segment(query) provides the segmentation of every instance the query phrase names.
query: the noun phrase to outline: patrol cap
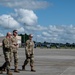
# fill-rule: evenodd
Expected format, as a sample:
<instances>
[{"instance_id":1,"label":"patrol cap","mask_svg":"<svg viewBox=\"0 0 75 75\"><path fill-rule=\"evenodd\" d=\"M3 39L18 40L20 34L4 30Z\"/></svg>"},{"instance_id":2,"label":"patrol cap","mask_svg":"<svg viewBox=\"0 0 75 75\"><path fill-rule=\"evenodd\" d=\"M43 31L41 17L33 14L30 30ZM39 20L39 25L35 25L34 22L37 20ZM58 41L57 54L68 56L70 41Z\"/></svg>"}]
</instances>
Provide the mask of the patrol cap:
<instances>
[{"instance_id":1,"label":"patrol cap","mask_svg":"<svg viewBox=\"0 0 75 75\"><path fill-rule=\"evenodd\" d=\"M33 37L33 35L31 34L29 34L29 37Z\"/></svg>"}]
</instances>

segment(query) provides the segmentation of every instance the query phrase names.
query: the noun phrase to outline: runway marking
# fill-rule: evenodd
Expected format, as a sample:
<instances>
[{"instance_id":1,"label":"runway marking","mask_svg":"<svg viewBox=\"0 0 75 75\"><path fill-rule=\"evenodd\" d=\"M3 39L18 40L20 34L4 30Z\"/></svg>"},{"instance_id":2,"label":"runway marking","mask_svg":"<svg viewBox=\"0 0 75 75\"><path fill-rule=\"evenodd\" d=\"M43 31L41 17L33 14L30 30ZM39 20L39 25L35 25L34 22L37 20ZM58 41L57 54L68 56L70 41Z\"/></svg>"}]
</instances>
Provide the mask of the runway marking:
<instances>
[{"instance_id":1,"label":"runway marking","mask_svg":"<svg viewBox=\"0 0 75 75\"><path fill-rule=\"evenodd\" d=\"M49 55L47 56L35 56L35 58L42 58L46 59L44 58L49 59L75 59L75 56L67 56L55 55L51 56L53 55Z\"/></svg>"},{"instance_id":2,"label":"runway marking","mask_svg":"<svg viewBox=\"0 0 75 75\"><path fill-rule=\"evenodd\" d=\"M64 73L70 68L67 68L67 69L63 71L60 75L64 75Z\"/></svg>"},{"instance_id":3,"label":"runway marking","mask_svg":"<svg viewBox=\"0 0 75 75\"><path fill-rule=\"evenodd\" d=\"M68 67L64 72L59 75L75 75L75 67Z\"/></svg>"}]
</instances>

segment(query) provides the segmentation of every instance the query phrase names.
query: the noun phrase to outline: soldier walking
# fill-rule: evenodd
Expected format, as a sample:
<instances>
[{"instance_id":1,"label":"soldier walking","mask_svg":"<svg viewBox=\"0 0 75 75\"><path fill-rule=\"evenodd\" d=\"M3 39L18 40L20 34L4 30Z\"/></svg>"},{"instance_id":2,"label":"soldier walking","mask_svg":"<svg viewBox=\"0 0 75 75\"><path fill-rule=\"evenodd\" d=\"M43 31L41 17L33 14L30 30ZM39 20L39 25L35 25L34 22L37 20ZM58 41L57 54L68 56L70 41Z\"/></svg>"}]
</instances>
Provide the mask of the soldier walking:
<instances>
[{"instance_id":1,"label":"soldier walking","mask_svg":"<svg viewBox=\"0 0 75 75\"><path fill-rule=\"evenodd\" d=\"M12 75L12 72L10 72L10 59L11 47L12 43L11 42L11 34L12 33L8 32L5 39L4 38L2 42L3 46L3 52L5 60L5 62L0 68L2 74L2 70L5 69L7 70L7 74L10 75Z\"/></svg>"},{"instance_id":2,"label":"soldier walking","mask_svg":"<svg viewBox=\"0 0 75 75\"><path fill-rule=\"evenodd\" d=\"M19 48L17 37L17 33L18 35L17 30L13 30L12 43L12 51L14 58L14 68L15 66L14 72L15 72L19 73L18 66L18 46Z\"/></svg>"},{"instance_id":3,"label":"soldier walking","mask_svg":"<svg viewBox=\"0 0 75 75\"><path fill-rule=\"evenodd\" d=\"M25 52L26 56L26 58L23 65L22 66L22 70L25 70L25 67L28 63L30 60L30 65L32 73L33 72L35 72L34 67L34 49L33 51L34 47L34 42L32 41L32 37L33 37L31 33L29 36L29 38L26 42Z\"/></svg>"}]
</instances>

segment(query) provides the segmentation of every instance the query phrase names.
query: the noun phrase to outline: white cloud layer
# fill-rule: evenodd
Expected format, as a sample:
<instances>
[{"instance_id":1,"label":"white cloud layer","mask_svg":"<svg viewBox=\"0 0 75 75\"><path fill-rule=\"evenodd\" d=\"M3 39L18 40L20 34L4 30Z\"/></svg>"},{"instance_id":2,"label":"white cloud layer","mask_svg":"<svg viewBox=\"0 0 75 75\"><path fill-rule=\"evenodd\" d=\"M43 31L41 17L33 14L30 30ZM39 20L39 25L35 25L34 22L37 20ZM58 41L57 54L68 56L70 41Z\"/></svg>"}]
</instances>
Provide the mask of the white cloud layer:
<instances>
[{"instance_id":1,"label":"white cloud layer","mask_svg":"<svg viewBox=\"0 0 75 75\"><path fill-rule=\"evenodd\" d=\"M18 21L22 23L22 24L29 25L35 25L37 23L37 19L38 19L36 15L32 10L22 9L17 9L15 10L16 14L16 17L18 17Z\"/></svg>"},{"instance_id":2,"label":"white cloud layer","mask_svg":"<svg viewBox=\"0 0 75 75\"><path fill-rule=\"evenodd\" d=\"M4 5L5 6L13 8L17 8L30 9L38 9L47 7L49 5L47 1L46 0L42 1L44 0L0 0L0 4ZM52 5L51 3L50 5Z\"/></svg>"},{"instance_id":3,"label":"white cloud layer","mask_svg":"<svg viewBox=\"0 0 75 75\"><path fill-rule=\"evenodd\" d=\"M14 28L12 29L16 28L19 28L20 27L18 22L12 17L10 16L12 15L1 15L0 18L0 25L6 28Z\"/></svg>"},{"instance_id":4,"label":"white cloud layer","mask_svg":"<svg viewBox=\"0 0 75 75\"><path fill-rule=\"evenodd\" d=\"M1 15L0 18L0 26L7 30L10 29L14 29L21 30L18 32L24 32L24 28L19 25L21 24L17 22L19 21L17 21L10 15Z\"/></svg>"},{"instance_id":5,"label":"white cloud layer","mask_svg":"<svg viewBox=\"0 0 75 75\"><path fill-rule=\"evenodd\" d=\"M41 33L43 35L41 36L48 39L45 39L45 41L56 42L64 43L68 42L71 43L75 43L75 26L73 25L67 25L69 26L65 25L57 25L59 26L55 25L50 25L47 29L47 30Z\"/></svg>"},{"instance_id":6,"label":"white cloud layer","mask_svg":"<svg viewBox=\"0 0 75 75\"><path fill-rule=\"evenodd\" d=\"M46 26L38 25L28 25L24 26L20 24L22 23L17 20L20 18L21 17L22 20L23 16L25 16L23 17L27 17L25 15L18 12L16 12L18 15L18 16L15 16L19 18L18 19L14 19L16 18L11 16L12 15L1 15L0 18L0 26L8 29L10 28L11 29L16 29L19 31L17 32L24 33L28 33L26 34L33 33L35 41L37 38L37 41L43 41L54 42L57 43L55 42L60 43L67 43L65 42L71 43L75 43L75 25L67 25L69 26L65 25L51 25L44 27ZM37 20L37 15L35 19L34 17L35 20L34 21L35 24ZM3 36L2 31L0 31L0 36ZM31 13L34 15L35 15L35 13ZM23 15L21 16L20 17L19 15ZM30 10L25 10L28 11ZM28 22L27 19L26 21ZM30 15L29 17L31 17Z\"/></svg>"},{"instance_id":7,"label":"white cloud layer","mask_svg":"<svg viewBox=\"0 0 75 75\"><path fill-rule=\"evenodd\" d=\"M0 35L0 36L4 36L1 32Z\"/></svg>"}]
</instances>

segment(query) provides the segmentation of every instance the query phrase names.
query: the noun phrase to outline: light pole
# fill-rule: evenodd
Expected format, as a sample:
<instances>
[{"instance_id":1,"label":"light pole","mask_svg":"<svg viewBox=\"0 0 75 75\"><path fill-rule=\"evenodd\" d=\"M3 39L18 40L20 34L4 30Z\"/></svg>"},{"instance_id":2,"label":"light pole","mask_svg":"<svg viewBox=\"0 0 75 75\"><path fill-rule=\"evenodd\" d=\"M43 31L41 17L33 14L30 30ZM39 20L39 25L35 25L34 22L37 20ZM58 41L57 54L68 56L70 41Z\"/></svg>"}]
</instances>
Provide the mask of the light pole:
<instances>
[{"instance_id":1,"label":"light pole","mask_svg":"<svg viewBox=\"0 0 75 75\"><path fill-rule=\"evenodd\" d=\"M8 27L4 28L6 29L8 30L5 30L9 32L10 26L9 28L10 22L10 16L7 17L3 19L7 19L6 22L6 23ZM4 22L4 21L3 20L3 22Z\"/></svg>"},{"instance_id":2,"label":"light pole","mask_svg":"<svg viewBox=\"0 0 75 75\"><path fill-rule=\"evenodd\" d=\"M26 25L28 24L24 23L24 42L26 42L26 38L25 40L26 36L25 33L26 35L25 29L25 25Z\"/></svg>"},{"instance_id":3,"label":"light pole","mask_svg":"<svg viewBox=\"0 0 75 75\"><path fill-rule=\"evenodd\" d=\"M8 15L8 33L10 29L10 17Z\"/></svg>"}]
</instances>

